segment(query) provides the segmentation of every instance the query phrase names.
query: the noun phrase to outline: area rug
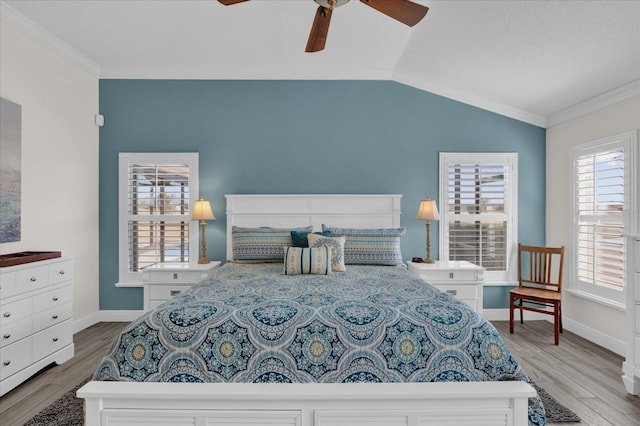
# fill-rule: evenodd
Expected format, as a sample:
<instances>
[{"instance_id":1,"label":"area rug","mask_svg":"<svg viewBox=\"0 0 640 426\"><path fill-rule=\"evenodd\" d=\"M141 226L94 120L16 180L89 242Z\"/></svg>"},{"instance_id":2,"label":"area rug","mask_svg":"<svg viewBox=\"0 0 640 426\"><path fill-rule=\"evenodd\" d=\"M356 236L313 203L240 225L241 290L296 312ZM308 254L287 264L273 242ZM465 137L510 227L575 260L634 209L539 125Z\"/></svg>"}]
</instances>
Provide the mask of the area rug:
<instances>
[{"instance_id":1,"label":"area rug","mask_svg":"<svg viewBox=\"0 0 640 426\"><path fill-rule=\"evenodd\" d=\"M543 403L547 416L547 423L580 423L580 418L575 413L559 403L542 388L533 383L532 383Z\"/></svg>"},{"instance_id":2,"label":"area rug","mask_svg":"<svg viewBox=\"0 0 640 426\"><path fill-rule=\"evenodd\" d=\"M26 423L24 426L83 426L84 422L84 407L83 400L76 397L76 391L90 379L86 379L43 410ZM548 423L580 423L579 417L570 410L559 403L542 388L533 384L544 404L547 416Z\"/></svg>"}]
</instances>

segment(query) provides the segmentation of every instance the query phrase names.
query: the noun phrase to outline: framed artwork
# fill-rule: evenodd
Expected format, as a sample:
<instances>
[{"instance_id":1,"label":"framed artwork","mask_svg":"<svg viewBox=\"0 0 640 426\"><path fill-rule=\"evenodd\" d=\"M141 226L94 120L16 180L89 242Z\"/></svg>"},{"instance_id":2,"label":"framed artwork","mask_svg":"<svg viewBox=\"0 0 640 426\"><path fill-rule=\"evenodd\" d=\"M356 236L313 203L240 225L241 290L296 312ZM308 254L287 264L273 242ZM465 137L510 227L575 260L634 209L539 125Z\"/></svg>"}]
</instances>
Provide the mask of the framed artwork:
<instances>
[{"instance_id":1,"label":"framed artwork","mask_svg":"<svg viewBox=\"0 0 640 426\"><path fill-rule=\"evenodd\" d=\"M20 241L21 235L21 106L0 97L0 243Z\"/></svg>"}]
</instances>

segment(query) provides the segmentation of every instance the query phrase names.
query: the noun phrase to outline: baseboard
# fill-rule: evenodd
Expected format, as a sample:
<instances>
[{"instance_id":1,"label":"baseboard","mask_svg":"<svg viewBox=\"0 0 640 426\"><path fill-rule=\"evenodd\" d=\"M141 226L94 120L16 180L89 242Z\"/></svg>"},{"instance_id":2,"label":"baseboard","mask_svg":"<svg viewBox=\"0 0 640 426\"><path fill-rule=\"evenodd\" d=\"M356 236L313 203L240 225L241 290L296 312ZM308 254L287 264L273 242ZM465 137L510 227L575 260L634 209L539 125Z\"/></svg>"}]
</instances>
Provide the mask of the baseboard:
<instances>
[{"instance_id":1,"label":"baseboard","mask_svg":"<svg viewBox=\"0 0 640 426\"><path fill-rule=\"evenodd\" d=\"M585 339L617 354L624 357L626 353L625 342L611 337L595 329L588 327L567 317L563 317L563 325L564 329L573 333ZM509 309L484 309L483 316L490 321L509 321ZM552 316L531 312L524 312L524 317L525 321L534 320L544 320L552 323ZM519 313L515 312L515 317L519 322Z\"/></svg>"},{"instance_id":2,"label":"baseboard","mask_svg":"<svg viewBox=\"0 0 640 426\"><path fill-rule=\"evenodd\" d=\"M74 320L73 326L74 330L74 334L100 322L132 322L146 312L143 310L101 310L81 318Z\"/></svg>"},{"instance_id":3,"label":"baseboard","mask_svg":"<svg viewBox=\"0 0 640 426\"><path fill-rule=\"evenodd\" d=\"M569 318L563 318L563 328L589 341L594 343L619 355L625 358L626 354L625 342L611 337L599 331L586 326Z\"/></svg>"}]
</instances>

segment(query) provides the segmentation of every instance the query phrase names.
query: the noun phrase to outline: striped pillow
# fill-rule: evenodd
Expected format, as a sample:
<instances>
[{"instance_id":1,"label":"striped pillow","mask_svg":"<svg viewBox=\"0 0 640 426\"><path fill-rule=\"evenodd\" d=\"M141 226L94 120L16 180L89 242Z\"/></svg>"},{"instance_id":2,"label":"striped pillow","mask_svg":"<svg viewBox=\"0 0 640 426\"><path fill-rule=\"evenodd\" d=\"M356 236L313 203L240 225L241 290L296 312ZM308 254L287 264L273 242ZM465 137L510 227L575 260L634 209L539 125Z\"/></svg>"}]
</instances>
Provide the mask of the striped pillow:
<instances>
[{"instance_id":1,"label":"striped pillow","mask_svg":"<svg viewBox=\"0 0 640 426\"><path fill-rule=\"evenodd\" d=\"M311 248L291 247L284 248L284 275L290 275L306 274L327 275L332 273L331 262L332 251L330 247L324 247Z\"/></svg>"},{"instance_id":2,"label":"striped pillow","mask_svg":"<svg viewBox=\"0 0 640 426\"><path fill-rule=\"evenodd\" d=\"M340 235L348 237L344 249L344 258L345 264L388 265L399 265L403 264L400 242L400 237L406 233L405 228L381 228L377 229L341 228L330 227L323 224L322 227L323 231L329 231L332 237Z\"/></svg>"},{"instance_id":3,"label":"striped pillow","mask_svg":"<svg viewBox=\"0 0 640 426\"><path fill-rule=\"evenodd\" d=\"M284 257L283 248L287 247L292 245L291 231L311 232L313 227L289 228L275 228L267 227L251 228L232 226L232 242L233 260L237 262L281 262Z\"/></svg>"}]
</instances>

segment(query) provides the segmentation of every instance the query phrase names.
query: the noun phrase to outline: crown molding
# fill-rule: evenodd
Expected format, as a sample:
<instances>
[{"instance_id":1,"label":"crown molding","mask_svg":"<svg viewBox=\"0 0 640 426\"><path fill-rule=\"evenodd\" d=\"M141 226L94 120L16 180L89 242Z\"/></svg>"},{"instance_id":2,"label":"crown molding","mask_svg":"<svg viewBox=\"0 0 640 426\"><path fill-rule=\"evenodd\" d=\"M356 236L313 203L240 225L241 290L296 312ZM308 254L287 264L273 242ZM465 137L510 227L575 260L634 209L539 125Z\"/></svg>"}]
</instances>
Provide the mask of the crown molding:
<instances>
[{"instance_id":1,"label":"crown molding","mask_svg":"<svg viewBox=\"0 0 640 426\"><path fill-rule=\"evenodd\" d=\"M57 54L84 70L94 77L100 78L100 66L49 32L2 1L0 1L0 19L1 21L14 27Z\"/></svg>"},{"instance_id":2,"label":"crown molding","mask_svg":"<svg viewBox=\"0 0 640 426\"><path fill-rule=\"evenodd\" d=\"M413 87L422 90L459 102L514 119L540 127L546 127L547 121L547 117L526 111L504 104L492 101L485 98L472 96L467 93L463 93L447 87L435 85L432 83L426 83L418 78L413 78L407 74L402 75L396 72L393 76L393 81Z\"/></svg>"},{"instance_id":3,"label":"crown molding","mask_svg":"<svg viewBox=\"0 0 640 426\"><path fill-rule=\"evenodd\" d=\"M635 96L640 96L640 79L632 82L612 90L553 114L548 117L546 125L547 128L555 126L614 104Z\"/></svg>"}]
</instances>

